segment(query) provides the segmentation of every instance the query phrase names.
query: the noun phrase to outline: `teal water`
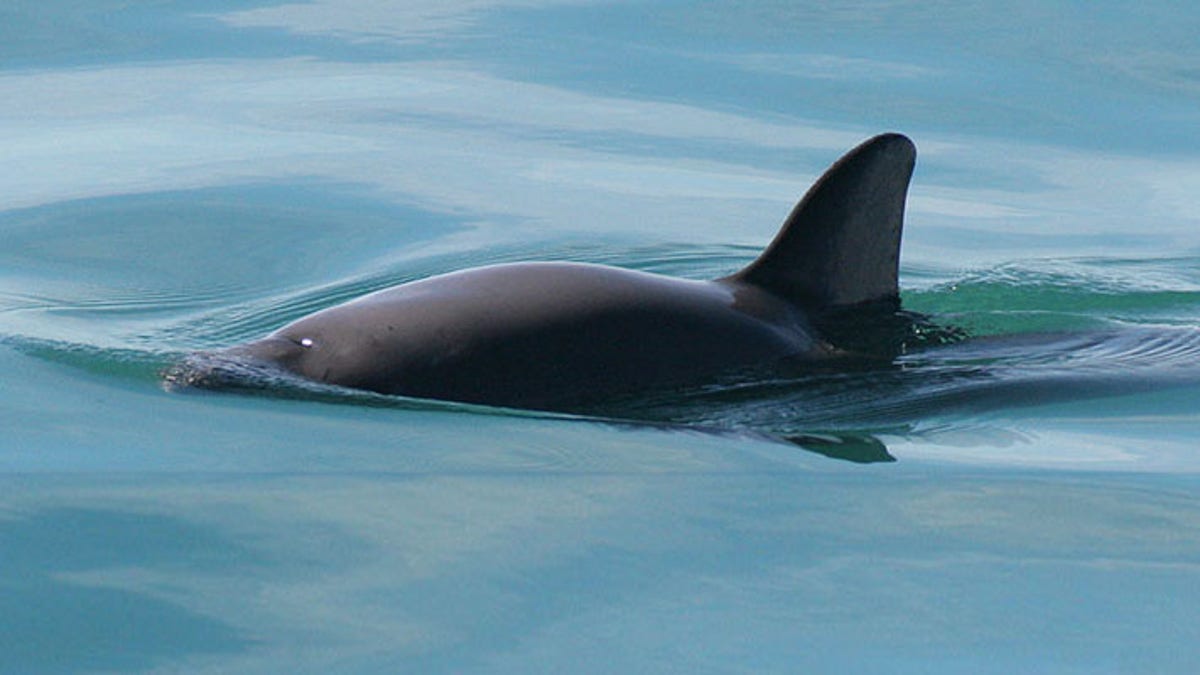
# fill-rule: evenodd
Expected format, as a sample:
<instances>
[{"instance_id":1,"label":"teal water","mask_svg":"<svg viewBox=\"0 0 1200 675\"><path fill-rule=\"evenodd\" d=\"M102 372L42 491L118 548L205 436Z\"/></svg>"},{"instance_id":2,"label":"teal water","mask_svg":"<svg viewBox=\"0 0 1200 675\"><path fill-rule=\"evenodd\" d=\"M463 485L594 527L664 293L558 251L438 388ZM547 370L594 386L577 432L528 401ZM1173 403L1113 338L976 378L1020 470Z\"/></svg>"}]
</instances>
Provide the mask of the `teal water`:
<instances>
[{"instance_id":1,"label":"teal water","mask_svg":"<svg viewBox=\"0 0 1200 675\"><path fill-rule=\"evenodd\" d=\"M1189 3L903 3L478 1L258 3L8 3L0 11L0 508L0 672L1190 672L1200 651L1200 194L1200 13ZM919 147L901 273L905 305L971 333L965 342L911 351L886 370L790 374L614 405L600 420L361 396L292 397L164 391L159 373L183 353L252 339L296 317L380 287L472 265L527 259L579 259L703 279L730 272L754 257L813 178L847 148L883 129L907 132Z\"/></svg>"}]
</instances>

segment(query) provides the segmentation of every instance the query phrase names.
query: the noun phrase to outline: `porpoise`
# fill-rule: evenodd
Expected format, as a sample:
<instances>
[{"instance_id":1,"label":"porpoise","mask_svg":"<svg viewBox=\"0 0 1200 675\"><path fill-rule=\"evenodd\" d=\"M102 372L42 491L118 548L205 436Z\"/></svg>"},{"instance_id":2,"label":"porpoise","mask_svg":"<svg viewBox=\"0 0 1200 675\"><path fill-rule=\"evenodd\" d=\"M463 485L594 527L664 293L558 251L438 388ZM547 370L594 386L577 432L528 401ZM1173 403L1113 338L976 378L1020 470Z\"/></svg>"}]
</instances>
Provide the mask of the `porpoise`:
<instances>
[{"instance_id":1,"label":"porpoise","mask_svg":"<svg viewBox=\"0 0 1200 675\"><path fill-rule=\"evenodd\" d=\"M842 358L892 359L901 346L893 336L900 311L898 268L906 196L917 153L911 140L890 132L867 140L834 163L797 204L770 245L742 271L710 281L690 280L603 265L569 262L527 262L471 268L398 285L307 315L258 340L186 359L167 373L172 384L216 387L230 383L215 364L236 362L278 370L316 382L393 395L542 410L569 411L631 393L701 383L744 370L768 368L784 362L822 362Z\"/></svg>"}]
</instances>

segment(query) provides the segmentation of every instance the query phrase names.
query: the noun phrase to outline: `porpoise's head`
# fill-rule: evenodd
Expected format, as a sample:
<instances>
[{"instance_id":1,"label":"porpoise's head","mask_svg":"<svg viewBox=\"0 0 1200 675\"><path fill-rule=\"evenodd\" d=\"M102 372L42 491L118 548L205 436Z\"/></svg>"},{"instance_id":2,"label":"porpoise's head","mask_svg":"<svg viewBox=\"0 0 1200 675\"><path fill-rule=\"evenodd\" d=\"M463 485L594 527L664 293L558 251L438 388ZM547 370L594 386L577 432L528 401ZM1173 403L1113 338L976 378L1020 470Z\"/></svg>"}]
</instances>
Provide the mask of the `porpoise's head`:
<instances>
[{"instance_id":1,"label":"porpoise's head","mask_svg":"<svg viewBox=\"0 0 1200 675\"><path fill-rule=\"evenodd\" d=\"M220 350L195 352L186 356L169 367L163 374L164 383L170 389L257 389L273 387L293 375L303 375L302 362L307 348L301 344L272 336L260 340Z\"/></svg>"},{"instance_id":2,"label":"porpoise's head","mask_svg":"<svg viewBox=\"0 0 1200 675\"><path fill-rule=\"evenodd\" d=\"M170 388L229 389L257 389L276 386L298 378L309 382L339 384L338 376L344 374L332 372L330 356L343 349L348 340L336 330L312 321L311 317L286 326L263 338L219 350L196 352L183 358L164 373L164 380Z\"/></svg>"}]
</instances>

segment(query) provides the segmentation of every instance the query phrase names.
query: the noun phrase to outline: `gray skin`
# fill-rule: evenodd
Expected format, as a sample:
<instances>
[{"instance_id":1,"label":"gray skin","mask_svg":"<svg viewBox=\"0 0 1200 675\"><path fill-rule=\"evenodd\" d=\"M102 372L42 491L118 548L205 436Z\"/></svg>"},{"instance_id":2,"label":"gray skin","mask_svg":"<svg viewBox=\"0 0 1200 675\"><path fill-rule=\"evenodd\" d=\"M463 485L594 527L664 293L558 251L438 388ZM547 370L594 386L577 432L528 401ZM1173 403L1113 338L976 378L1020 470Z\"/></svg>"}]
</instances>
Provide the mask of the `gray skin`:
<instances>
[{"instance_id":1,"label":"gray skin","mask_svg":"<svg viewBox=\"0 0 1200 675\"><path fill-rule=\"evenodd\" d=\"M505 264L465 270L391 287L301 318L262 339L219 352L221 358L269 365L314 381L387 394L546 410L570 410L627 393L710 380L727 372L773 364L784 359L821 360L847 353L822 336L829 317L898 310L897 268L905 198L916 150L906 137L886 133L866 141L833 165L798 204L773 242L757 260L737 274L711 281L686 280L600 265L554 262ZM206 385L204 372L192 372L181 378L189 384Z\"/></svg>"}]
</instances>

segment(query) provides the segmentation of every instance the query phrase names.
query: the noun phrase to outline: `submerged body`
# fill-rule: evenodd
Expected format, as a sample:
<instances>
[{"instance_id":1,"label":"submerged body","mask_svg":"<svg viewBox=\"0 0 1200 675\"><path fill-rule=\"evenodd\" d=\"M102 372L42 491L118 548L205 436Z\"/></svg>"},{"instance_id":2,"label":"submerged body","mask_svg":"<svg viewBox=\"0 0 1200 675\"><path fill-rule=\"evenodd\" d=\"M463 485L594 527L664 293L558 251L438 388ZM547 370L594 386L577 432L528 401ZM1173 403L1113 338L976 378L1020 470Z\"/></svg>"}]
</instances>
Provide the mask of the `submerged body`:
<instances>
[{"instance_id":1,"label":"submerged body","mask_svg":"<svg viewBox=\"0 0 1200 675\"><path fill-rule=\"evenodd\" d=\"M625 393L703 381L726 372L772 364L783 359L821 360L844 352L826 338L831 317L851 317L854 332L868 325L860 320L881 308L889 315L898 307L897 269L905 197L916 153L910 140L894 133L869 139L837 162L805 195L770 246L756 261L735 275L711 281L696 281L598 265L574 263L519 263L471 269L398 285L304 317L260 340L224 350L218 358L267 365L318 382L390 394L537 409L570 410ZM199 358L173 380L203 386L220 385Z\"/></svg>"}]
</instances>

